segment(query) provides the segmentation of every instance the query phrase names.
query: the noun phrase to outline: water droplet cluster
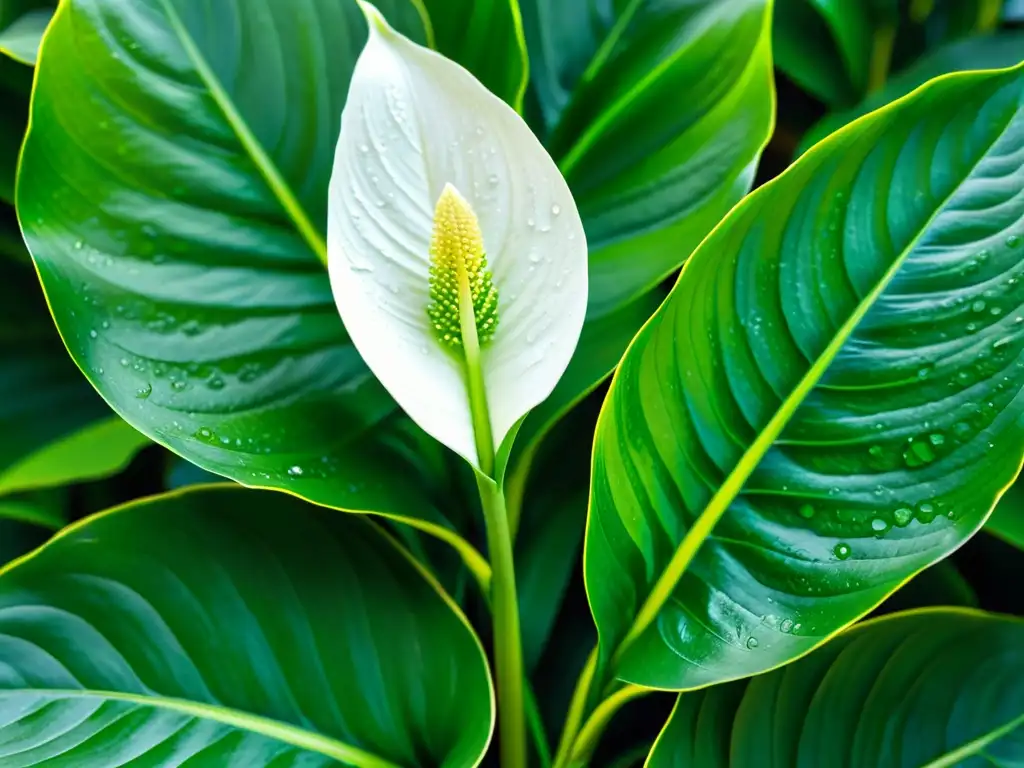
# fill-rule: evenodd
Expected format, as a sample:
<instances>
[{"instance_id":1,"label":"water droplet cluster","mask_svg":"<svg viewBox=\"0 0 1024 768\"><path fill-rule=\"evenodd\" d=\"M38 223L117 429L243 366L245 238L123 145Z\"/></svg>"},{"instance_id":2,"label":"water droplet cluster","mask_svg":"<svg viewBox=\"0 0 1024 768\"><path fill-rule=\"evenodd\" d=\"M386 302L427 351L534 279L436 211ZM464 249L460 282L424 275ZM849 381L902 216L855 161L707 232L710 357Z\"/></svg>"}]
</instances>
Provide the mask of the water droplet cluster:
<instances>
[{"instance_id":1,"label":"water droplet cluster","mask_svg":"<svg viewBox=\"0 0 1024 768\"><path fill-rule=\"evenodd\" d=\"M434 226L430 251L430 303L427 313L438 340L446 347L457 349L463 345L459 305L460 278L467 280L472 301L479 343L483 347L493 336L498 324L498 295L488 268L482 235L477 218L469 203L449 183L440 195L435 209Z\"/></svg>"}]
</instances>

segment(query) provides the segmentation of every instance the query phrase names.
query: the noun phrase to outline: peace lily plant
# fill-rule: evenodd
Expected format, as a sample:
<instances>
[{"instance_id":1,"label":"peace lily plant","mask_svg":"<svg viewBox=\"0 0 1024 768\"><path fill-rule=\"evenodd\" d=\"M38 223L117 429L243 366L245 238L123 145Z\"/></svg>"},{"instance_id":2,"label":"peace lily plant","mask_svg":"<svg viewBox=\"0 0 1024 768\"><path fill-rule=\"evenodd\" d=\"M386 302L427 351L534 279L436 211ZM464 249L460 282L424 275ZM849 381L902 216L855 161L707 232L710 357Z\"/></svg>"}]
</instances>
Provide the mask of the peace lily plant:
<instances>
[{"instance_id":1,"label":"peace lily plant","mask_svg":"<svg viewBox=\"0 0 1024 768\"><path fill-rule=\"evenodd\" d=\"M815 0L373 0L0 0L0 565L0 767L393 768L749 768L1016 765L1024 762L1024 608L1017 583L1024 543L1024 124L1024 17L1012 1L822 2Z\"/></svg>"},{"instance_id":2,"label":"peace lily plant","mask_svg":"<svg viewBox=\"0 0 1024 768\"><path fill-rule=\"evenodd\" d=\"M369 24L369 38L356 63L341 124L328 201L328 266L334 295L347 332L366 363L404 411L426 432L464 458L475 471L491 557L495 650L503 765L518 768L527 764L522 686L524 676L512 544L502 482L517 427L530 410L548 397L568 365L582 329L587 302L587 247L582 224L571 193L554 162L520 116L461 66L395 32L371 4L360 2Z\"/></svg>"}]
</instances>

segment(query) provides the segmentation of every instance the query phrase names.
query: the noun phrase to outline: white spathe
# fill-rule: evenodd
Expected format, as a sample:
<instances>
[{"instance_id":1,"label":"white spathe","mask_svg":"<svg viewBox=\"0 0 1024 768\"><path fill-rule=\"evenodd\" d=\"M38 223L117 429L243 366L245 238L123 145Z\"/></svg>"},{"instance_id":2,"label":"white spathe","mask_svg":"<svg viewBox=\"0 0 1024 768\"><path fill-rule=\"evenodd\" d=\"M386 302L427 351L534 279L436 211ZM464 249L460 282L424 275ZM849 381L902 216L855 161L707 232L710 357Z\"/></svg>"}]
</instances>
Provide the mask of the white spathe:
<instances>
[{"instance_id":1,"label":"white spathe","mask_svg":"<svg viewBox=\"0 0 1024 768\"><path fill-rule=\"evenodd\" d=\"M389 27L374 7L361 3L369 19L370 37L357 62L344 111L330 186L328 217L328 263L333 293L349 336L371 370L400 405L422 429L479 468L462 361L439 343L428 319L430 250L435 205L446 184L452 184L473 208L480 222L488 263L498 294L498 326L493 338L482 350L482 364L496 452L512 426L550 394L566 368L580 336L587 303L587 248L582 224L570 191L552 159L520 117L461 66L410 41Z\"/></svg>"}]
</instances>

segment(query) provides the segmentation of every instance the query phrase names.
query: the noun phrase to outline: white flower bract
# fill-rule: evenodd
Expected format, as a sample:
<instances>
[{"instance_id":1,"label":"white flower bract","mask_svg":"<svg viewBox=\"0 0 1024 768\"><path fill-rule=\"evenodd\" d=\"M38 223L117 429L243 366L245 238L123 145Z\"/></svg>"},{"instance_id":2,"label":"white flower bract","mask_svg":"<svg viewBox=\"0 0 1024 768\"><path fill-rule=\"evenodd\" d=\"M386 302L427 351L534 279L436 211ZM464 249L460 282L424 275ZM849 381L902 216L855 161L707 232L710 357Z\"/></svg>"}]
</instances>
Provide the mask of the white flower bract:
<instances>
[{"instance_id":1,"label":"white flower bract","mask_svg":"<svg viewBox=\"0 0 1024 768\"><path fill-rule=\"evenodd\" d=\"M389 27L376 10L364 4L370 27L369 39L356 64L344 110L330 187L328 215L328 263L332 290L348 335L371 370L403 409L428 433L479 468L464 367L459 354L439 341L431 317L431 248L435 207L449 184L475 212L498 305L495 329L482 346L481 362L496 453L514 424L548 396L564 372L581 333L587 302L587 250L583 228L572 196L556 166L522 118L459 65L408 40Z\"/></svg>"}]
</instances>

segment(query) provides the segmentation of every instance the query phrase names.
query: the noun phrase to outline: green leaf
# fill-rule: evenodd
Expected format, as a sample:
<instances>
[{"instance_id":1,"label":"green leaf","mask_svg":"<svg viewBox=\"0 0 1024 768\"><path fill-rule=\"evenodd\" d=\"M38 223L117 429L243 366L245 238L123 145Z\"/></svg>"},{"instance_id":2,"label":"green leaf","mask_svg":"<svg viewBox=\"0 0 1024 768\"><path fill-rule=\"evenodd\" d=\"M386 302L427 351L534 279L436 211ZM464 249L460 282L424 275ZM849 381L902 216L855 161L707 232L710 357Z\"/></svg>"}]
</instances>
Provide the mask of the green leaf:
<instances>
[{"instance_id":1,"label":"green leaf","mask_svg":"<svg viewBox=\"0 0 1024 768\"><path fill-rule=\"evenodd\" d=\"M841 105L855 102L858 95L850 81L841 57L838 52L830 29L821 14L806 0L775 0L773 31L773 51L777 67L799 86L829 105Z\"/></svg>"},{"instance_id":2,"label":"green leaf","mask_svg":"<svg viewBox=\"0 0 1024 768\"><path fill-rule=\"evenodd\" d=\"M4 103L4 110L0 117L0 204L14 204L15 177L19 153L27 124L29 101L29 92L31 88L32 70L16 61L0 56L0 103ZM3 210L0 222L0 254L12 254L14 243L20 248L21 237L13 223L13 208L9 212L6 205L0 205Z\"/></svg>"},{"instance_id":3,"label":"green leaf","mask_svg":"<svg viewBox=\"0 0 1024 768\"><path fill-rule=\"evenodd\" d=\"M529 77L526 44L517 0L422 0L428 13L433 31L433 44L439 52L467 68L493 93L501 98L518 111L522 111L523 98Z\"/></svg>"},{"instance_id":4,"label":"green leaf","mask_svg":"<svg viewBox=\"0 0 1024 768\"><path fill-rule=\"evenodd\" d=\"M94 421L81 429L54 440L30 454L24 456L0 473L0 494L18 491L59 486L75 482L104 478L125 469L139 450L150 444L150 440L116 415ZM88 384L76 377L77 388L88 390Z\"/></svg>"},{"instance_id":5,"label":"green leaf","mask_svg":"<svg viewBox=\"0 0 1024 768\"><path fill-rule=\"evenodd\" d=\"M26 522L15 516L7 516L8 508L11 502L0 500L0 567L43 543L47 537L44 529L33 523ZM16 513L24 510L12 510Z\"/></svg>"},{"instance_id":6,"label":"green leaf","mask_svg":"<svg viewBox=\"0 0 1024 768\"><path fill-rule=\"evenodd\" d=\"M1020 549L1024 550L1024 481L1019 481L1008 489L987 521L985 527L986 531L995 535Z\"/></svg>"},{"instance_id":7,"label":"green leaf","mask_svg":"<svg viewBox=\"0 0 1024 768\"><path fill-rule=\"evenodd\" d=\"M754 765L770 768L841 765L851 768L948 768L971 765L1013 766L1019 761L1024 737L1024 716L1019 705L1024 694L1024 623L1019 618L962 609L932 609L899 614L858 625L796 664L753 679L681 695L646 764L647 768L723 768Z\"/></svg>"},{"instance_id":8,"label":"green leaf","mask_svg":"<svg viewBox=\"0 0 1024 768\"><path fill-rule=\"evenodd\" d=\"M676 269L731 206L749 189L757 159L772 127L773 111L768 7L764 0L673 0L661 3L617 3L614 10L594 13L586 3L563 3L552 0L527 0L521 3L535 91L549 135L547 144L570 184L587 230L591 273L590 317L599 317L643 293Z\"/></svg>"},{"instance_id":9,"label":"green leaf","mask_svg":"<svg viewBox=\"0 0 1024 768\"><path fill-rule=\"evenodd\" d=\"M840 57L843 63L852 90L856 93L863 93L867 87L868 83L874 28L870 2L850 3L845 0L806 0L820 15L832 33Z\"/></svg>"},{"instance_id":10,"label":"green leaf","mask_svg":"<svg viewBox=\"0 0 1024 768\"><path fill-rule=\"evenodd\" d=\"M120 471L149 440L109 411L68 357L53 325L30 266L6 259L0 261L0 367L0 494L53 486L105 477Z\"/></svg>"},{"instance_id":11,"label":"green leaf","mask_svg":"<svg viewBox=\"0 0 1024 768\"><path fill-rule=\"evenodd\" d=\"M760 153L771 132L774 118L768 3L764 0L679 0L598 4L555 0L520 0L531 71L531 96L541 116L539 131L570 184L585 226L590 252L590 281L587 325L570 367L550 399L529 416L520 433L517 446L528 456L553 422L609 374L634 334L662 299L651 290L679 267L716 223L749 190Z\"/></svg>"},{"instance_id":12,"label":"green leaf","mask_svg":"<svg viewBox=\"0 0 1024 768\"><path fill-rule=\"evenodd\" d=\"M979 607L979 599L973 588L952 562L948 559L933 565L918 573L883 602L876 611L876 615L912 609L940 606Z\"/></svg>"},{"instance_id":13,"label":"green leaf","mask_svg":"<svg viewBox=\"0 0 1024 768\"><path fill-rule=\"evenodd\" d=\"M827 116L809 130L801 142L801 153L821 139L857 118L889 103L907 94L934 77L959 71L1002 68L1014 65L1024 59L1024 31L1007 31L996 35L975 37L942 46L928 53L907 69L888 80L884 88L870 95L855 108Z\"/></svg>"},{"instance_id":14,"label":"green leaf","mask_svg":"<svg viewBox=\"0 0 1024 768\"><path fill-rule=\"evenodd\" d=\"M4 28L0 28L0 54L5 54L17 61L32 67L36 62L39 46L44 32L53 14L52 9L40 9L28 12Z\"/></svg>"},{"instance_id":15,"label":"green leaf","mask_svg":"<svg viewBox=\"0 0 1024 768\"><path fill-rule=\"evenodd\" d=\"M589 446L595 423L597 402L587 402L558 424L549 438L542 443L522 501L522 518L515 551L518 599L520 608L522 641L525 664L528 672L535 668L546 646L554 624L559 615L570 578L579 561L579 552L586 521L589 480Z\"/></svg>"},{"instance_id":16,"label":"green leaf","mask_svg":"<svg viewBox=\"0 0 1024 768\"><path fill-rule=\"evenodd\" d=\"M25 493L0 499L0 520L15 521L33 526L55 530L62 528L66 523L68 495L66 489L50 489L40 492ZM0 559L0 565L12 559L14 554ZM27 547L21 552L15 553L19 555L32 547ZM35 542L34 546L41 544L42 540ZM9 530L5 528L0 537Z\"/></svg>"},{"instance_id":17,"label":"green leaf","mask_svg":"<svg viewBox=\"0 0 1024 768\"><path fill-rule=\"evenodd\" d=\"M44 42L18 191L20 220L62 335L72 356L110 405L132 425L201 468L249 485L283 489L326 506L390 514L438 534L457 546L481 579L488 569L476 551L456 535L439 506L445 502L429 472L441 449L420 438L358 356L340 322L323 264L327 185L351 69L366 38L365 21L356 3L316 0L225 3L218 14L205 13L203 4L164 0L142 5L114 0L69 0L60 6ZM380 3L398 27L422 40L422 19L408 0Z\"/></svg>"},{"instance_id":18,"label":"green leaf","mask_svg":"<svg viewBox=\"0 0 1024 768\"><path fill-rule=\"evenodd\" d=\"M949 554L981 526L1002 491L1020 471L1024 440L1024 69L947 76L836 133L738 205L691 257L670 297L635 340L617 371L597 427L584 573L605 659L614 658L620 679L652 687L685 689L749 675L786 663L812 649L869 610L918 571Z\"/></svg>"},{"instance_id":19,"label":"green leaf","mask_svg":"<svg viewBox=\"0 0 1024 768\"><path fill-rule=\"evenodd\" d=\"M0 763L12 767L64 763L85 768L127 764L194 764L243 767L352 765L379 768L391 766L476 766L486 748L492 727L492 695L483 651L463 616L410 557L368 521L309 505L286 495L208 485L192 491L165 495L96 515L66 530L37 552L0 573Z\"/></svg>"},{"instance_id":20,"label":"green leaf","mask_svg":"<svg viewBox=\"0 0 1024 768\"><path fill-rule=\"evenodd\" d=\"M612 313L587 321L569 365L550 396L530 412L520 428L516 438L518 450L514 452L507 484L508 505L513 516L518 516L522 498L536 454L543 440L565 415L599 384L616 366L629 343L662 302L667 292L659 286Z\"/></svg>"}]
</instances>

